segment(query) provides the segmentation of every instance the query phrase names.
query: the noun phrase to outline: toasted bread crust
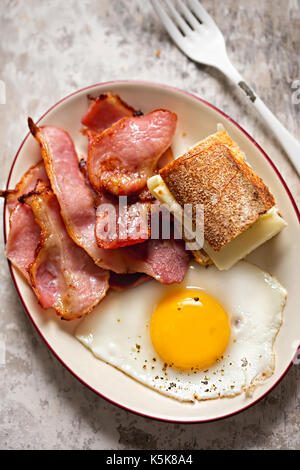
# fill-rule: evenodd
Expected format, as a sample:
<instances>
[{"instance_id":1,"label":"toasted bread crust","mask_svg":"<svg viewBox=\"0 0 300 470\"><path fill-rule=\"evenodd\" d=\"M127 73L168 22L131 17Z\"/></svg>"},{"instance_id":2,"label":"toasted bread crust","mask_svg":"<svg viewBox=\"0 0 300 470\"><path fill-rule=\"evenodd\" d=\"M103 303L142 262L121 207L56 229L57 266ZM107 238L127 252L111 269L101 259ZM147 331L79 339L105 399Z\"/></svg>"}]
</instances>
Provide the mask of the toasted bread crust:
<instances>
[{"instance_id":1,"label":"toasted bread crust","mask_svg":"<svg viewBox=\"0 0 300 470\"><path fill-rule=\"evenodd\" d=\"M275 205L274 198L265 184L245 162L242 152L224 130L199 143L185 154L169 164L159 172L173 196L180 205L189 204L204 204L204 236L206 241L215 251L219 251L229 242L257 220L262 215ZM195 225L195 211L192 218Z\"/></svg>"}]
</instances>

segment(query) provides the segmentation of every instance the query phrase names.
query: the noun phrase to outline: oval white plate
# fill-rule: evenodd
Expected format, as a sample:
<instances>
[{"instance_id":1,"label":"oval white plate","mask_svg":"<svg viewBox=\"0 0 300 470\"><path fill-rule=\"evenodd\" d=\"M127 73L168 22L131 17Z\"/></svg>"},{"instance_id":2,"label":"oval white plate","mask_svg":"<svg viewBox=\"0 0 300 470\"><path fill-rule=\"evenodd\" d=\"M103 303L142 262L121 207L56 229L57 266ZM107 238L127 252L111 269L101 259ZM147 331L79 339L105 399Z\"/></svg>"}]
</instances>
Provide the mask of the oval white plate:
<instances>
[{"instance_id":1,"label":"oval white plate","mask_svg":"<svg viewBox=\"0 0 300 470\"><path fill-rule=\"evenodd\" d=\"M40 125L51 124L67 130L73 138L79 154L86 153L87 144L86 138L79 133L81 127L80 120L88 105L87 94L96 95L109 91L118 94L132 106L145 112L158 108L165 108L176 112L178 116L178 125L173 146L175 156L179 155L199 140L216 131L217 123L222 123L233 138L246 154L249 162L270 188L288 225L278 236L258 249L251 255L250 260L277 277L288 290L288 299L284 314L284 323L275 342L276 366L274 375L256 389L252 397L241 395L234 398L206 401L195 404L180 403L147 388L110 366L98 360L74 338L73 334L79 321L67 322L60 321L52 310L45 311L40 308L34 295L28 285L14 268L10 267L12 276L21 300L30 319L48 346L60 361L80 380L91 389L108 400L131 411L153 418L179 422L199 422L219 419L238 412L252 405L269 392L283 376L289 367L300 343L299 294L300 259L300 216L296 206L283 180L269 158L248 134L226 115L209 104L195 96L177 89L154 83L126 81L99 84L79 91L65 98L52 107L39 121ZM39 147L32 137L27 135L16 156L8 180L7 187L12 188L28 168L40 159ZM8 212L5 208L4 221L5 238L9 231Z\"/></svg>"}]
</instances>

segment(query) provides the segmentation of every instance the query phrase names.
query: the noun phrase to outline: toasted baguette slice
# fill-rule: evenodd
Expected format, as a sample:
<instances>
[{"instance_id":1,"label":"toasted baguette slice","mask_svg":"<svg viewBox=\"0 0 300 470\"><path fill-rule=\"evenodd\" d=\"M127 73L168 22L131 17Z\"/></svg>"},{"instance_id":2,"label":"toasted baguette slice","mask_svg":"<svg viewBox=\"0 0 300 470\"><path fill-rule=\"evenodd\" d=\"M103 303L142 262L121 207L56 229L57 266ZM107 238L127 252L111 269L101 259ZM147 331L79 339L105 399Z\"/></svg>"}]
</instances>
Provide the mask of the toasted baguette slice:
<instances>
[{"instance_id":1,"label":"toasted baguette slice","mask_svg":"<svg viewBox=\"0 0 300 470\"><path fill-rule=\"evenodd\" d=\"M244 154L238 146L230 137L224 129L208 137L196 145L183 155L160 170L159 174L148 180L148 186L154 197L167 205L172 212L177 207L183 208L185 204L192 204L193 208L198 204L202 204L204 208L204 249L209 258L221 269L227 269L255 248L280 231L286 224L278 213L273 196L262 180L246 162ZM203 263L203 255L197 252L196 259ZM195 228L195 210L192 216L192 223ZM263 214L266 222L258 223Z\"/></svg>"}]
</instances>

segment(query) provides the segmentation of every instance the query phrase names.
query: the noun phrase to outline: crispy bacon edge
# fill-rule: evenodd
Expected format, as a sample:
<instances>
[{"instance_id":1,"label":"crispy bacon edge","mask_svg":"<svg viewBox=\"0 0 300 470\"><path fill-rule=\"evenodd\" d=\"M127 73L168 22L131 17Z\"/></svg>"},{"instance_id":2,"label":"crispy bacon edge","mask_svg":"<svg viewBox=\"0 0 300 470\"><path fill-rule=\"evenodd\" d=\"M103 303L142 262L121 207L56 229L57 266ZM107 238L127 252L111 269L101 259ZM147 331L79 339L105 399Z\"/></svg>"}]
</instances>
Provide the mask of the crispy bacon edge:
<instances>
[{"instance_id":1,"label":"crispy bacon edge","mask_svg":"<svg viewBox=\"0 0 300 470\"><path fill-rule=\"evenodd\" d=\"M36 216L33 205L35 203L31 200L37 197L56 198L52 190L45 183L38 183L36 189L27 194L22 197L22 203L28 204L32 209L36 222L41 228L41 232L40 241L36 250L35 256L35 260L31 265L29 271L30 282L33 290L37 297L39 304L44 308L53 308L61 319L70 321L71 320L77 319L91 312L105 296L109 287L109 280L110 274L108 270L104 270L96 265L94 265L97 269L102 270L104 274L105 287L103 293L100 298L95 301L90 307L82 312L70 316L53 303L51 306L43 307L38 287L36 283L35 275L38 269L37 265L39 258L43 256L43 251L47 249L48 236L46 227L45 227L40 219ZM83 249L77 246L70 237L70 242L75 244L74 245L77 249L82 251L82 253L91 264L94 264L92 259L85 253ZM61 224L64 226L63 219ZM66 236L69 237L66 230ZM58 202L57 205L59 209Z\"/></svg>"},{"instance_id":2,"label":"crispy bacon edge","mask_svg":"<svg viewBox=\"0 0 300 470\"><path fill-rule=\"evenodd\" d=\"M95 150L101 141L107 137L113 137L118 129L123 129L129 119L142 117L144 118L158 112L167 112L175 118L175 127L173 135L175 133L178 116L174 113L165 109L156 109L145 115L136 114L136 115L125 117L117 121L110 127L106 129L97 136L93 135L92 141L89 145L87 162L89 179L94 188L101 192L103 190L115 195L125 195L129 196L140 192L144 190L146 186L146 182L138 184L137 182L140 178L135 178L136 182L134 187L132 181L129 185L130 189L126 188L126 192L123 188L124 184L120 185L116 183L105 184L99 181L99 175L93 173L94 159L94 154ZM158 156L151 170L152 174L156 174L157 170L165 166L165 162L169 163L174 155L171 148L170 149L171 142ZM116 168L120 175L124 172L125 167L116 167ZM105 165L108 166L107 170L111 171L109 167L110 163L105 161ZM162 163L159 164L160 159L162 159ZM142 182L145 177L141 177Z\"/></svg>"}]
</instances>

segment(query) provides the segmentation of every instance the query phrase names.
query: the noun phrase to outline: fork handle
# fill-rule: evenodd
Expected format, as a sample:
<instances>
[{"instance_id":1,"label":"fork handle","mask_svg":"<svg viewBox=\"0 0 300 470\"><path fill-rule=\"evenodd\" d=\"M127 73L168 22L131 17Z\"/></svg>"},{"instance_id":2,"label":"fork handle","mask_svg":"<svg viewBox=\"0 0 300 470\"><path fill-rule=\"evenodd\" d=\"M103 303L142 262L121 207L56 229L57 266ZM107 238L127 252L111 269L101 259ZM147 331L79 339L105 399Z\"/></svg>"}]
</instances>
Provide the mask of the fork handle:
<instances>
[{"instance_id":1,"label":"fork handle","mask_svg":"<svg viewBox=\"0 0 300 470\"><path fill-rule=\"evenodd\" d=\"M298 174L300 177L300 143L281 123L264 103L244 80L240 74L228 60L220 69L226 76L243 90L257 110L259 111L264 120L267 125L273 132L283 148Z\"/></svg>"}]
</instances>

